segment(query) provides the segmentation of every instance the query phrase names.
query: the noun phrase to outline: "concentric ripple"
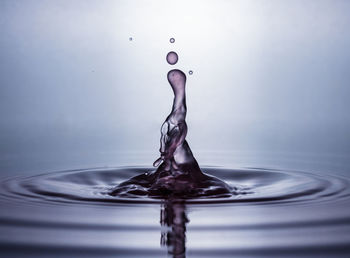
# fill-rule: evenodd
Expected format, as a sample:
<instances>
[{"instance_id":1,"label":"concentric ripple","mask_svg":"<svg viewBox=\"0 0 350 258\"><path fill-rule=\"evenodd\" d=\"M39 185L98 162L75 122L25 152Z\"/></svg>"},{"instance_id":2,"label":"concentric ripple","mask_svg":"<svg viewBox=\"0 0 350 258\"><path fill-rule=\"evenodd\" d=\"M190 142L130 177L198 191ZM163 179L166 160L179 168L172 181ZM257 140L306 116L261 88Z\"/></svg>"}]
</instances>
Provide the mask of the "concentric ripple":
<instances>
[{"instance_id":1,"label":"concentric ripple","mask_svg":"<svg viewBox=\"0 0 350 258\"><path fill-rule=\"evenodd\" d=\"M234 190L231 196L224 198L207 197L192 199L160 199L143 196L134 196L130 198L113 196L109 194L116 185L136 175L152 172L150 168L134 167L121 167L117 168L100 168L58 172L27 177L10 178L0 183L0 253L5 257L163 257L170 254L174 257L262 257L347 257L350 252L350 215L349 180L345 178L303 172L256 168L232 169L213 167L202 168L203 172L217 177L229 184Z\"/></svg>"},{"instance_id":2,"label":"concentric ripple","mask_svg":"<svg viewBox=\"0 0 350 258\"><path fill-rule=\"evenodd\" d=\"M283 171L268 169L251 168L249 169L228 169L212 167L202 168L207 173L215 176L223 180L235 190L230 197L222 198L205 198L187 199L186 203L190 204L203 203L221 203L264 204L294 202L305 202L307 201L318 202L344 197L349 195L348 187L350 182L347 179L329 176L322 176L304 172L290 171ZM145 196L134 196L134 198L128 198L109 195L110 191L121 182L133 176L150 172L151 168L129 167L123 167L119 168L104 168L68 171L45 174L35 176L9 179L1 183L2 190L1 195L8 198L20 199L24 198L29 201L34 201L75 203L85 202L85 204L110 203L161 203L162 200Z\"/></svg>"}]
</instances>

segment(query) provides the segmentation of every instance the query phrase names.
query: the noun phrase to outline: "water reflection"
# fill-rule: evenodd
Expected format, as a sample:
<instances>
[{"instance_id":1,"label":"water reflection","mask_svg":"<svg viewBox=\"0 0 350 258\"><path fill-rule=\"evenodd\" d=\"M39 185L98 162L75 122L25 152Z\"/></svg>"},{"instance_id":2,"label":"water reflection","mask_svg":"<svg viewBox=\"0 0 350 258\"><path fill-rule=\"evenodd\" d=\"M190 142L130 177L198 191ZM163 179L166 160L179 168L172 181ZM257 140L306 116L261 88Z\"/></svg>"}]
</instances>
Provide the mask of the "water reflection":
<instances>
[{"instance_id":1,"label":"water reflection","mask_svg":"<svg viewBox=\"0 0 350 258\"><path fill-rule=\"evenodd\" d=\"M186 225L189 221L186 210L186 206L182 201L174 199L169 199L163 203L161 207L160 218L160 222L162 226L160 244L167 247L168 254L172 254L174 258L186 258L186 245L185 247L186 239Z\"/></svg>"}]
</instances>

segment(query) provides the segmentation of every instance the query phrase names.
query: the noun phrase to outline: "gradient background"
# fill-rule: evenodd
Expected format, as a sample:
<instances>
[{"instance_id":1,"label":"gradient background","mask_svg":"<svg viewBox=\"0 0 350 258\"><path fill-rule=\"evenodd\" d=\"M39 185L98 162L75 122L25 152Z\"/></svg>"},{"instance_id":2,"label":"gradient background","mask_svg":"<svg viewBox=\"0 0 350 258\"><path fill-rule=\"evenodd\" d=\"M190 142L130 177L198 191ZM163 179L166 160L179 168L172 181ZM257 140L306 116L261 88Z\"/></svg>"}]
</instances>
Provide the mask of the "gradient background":
<instances>
[{"instance_id":1,"label":"gradient background","mask_svg":"<svg viewBox=\"0 0 350 258\"><path fill-rule=\"evenodd\" d=\"M323 167L349 167L350 153L350 71L350 1L329 0L251 1L115 1L64 1L0 0L0 177L54 170L100 166L133 165L151 165L158 155L160 127L171 108L172 93L165 76L171 67L164 61L168 51L173 50L179 54L179 62L174 66L185 71L193 70L194 74L187 77L188 141L200 164L223 165L227 164L276 166L284 160L293 160L295 166L312 161ZM177 40L173 45L169 43L170 36Z\"/></svg>"}]
</instances>

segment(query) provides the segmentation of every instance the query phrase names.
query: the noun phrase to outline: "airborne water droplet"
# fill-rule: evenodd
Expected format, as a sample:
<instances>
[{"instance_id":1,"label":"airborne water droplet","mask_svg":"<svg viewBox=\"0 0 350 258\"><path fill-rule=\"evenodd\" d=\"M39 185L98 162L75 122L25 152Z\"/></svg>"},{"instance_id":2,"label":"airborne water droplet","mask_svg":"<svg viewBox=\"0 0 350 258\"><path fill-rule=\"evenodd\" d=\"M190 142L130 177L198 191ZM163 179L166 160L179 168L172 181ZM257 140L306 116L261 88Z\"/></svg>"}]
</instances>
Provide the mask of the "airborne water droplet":
<instances>
[{"instance_id":1,"label":"airborne water droplet","mask_svg":"<svg viewBox=\"0 0 350 258\"><path fill-rule=\"evenodd\" d=\"M129 37L129 41L133 41L133 38L131 37Z\"/></svg>"},{"instance_id":2,"label":"airborne water droplet","mask_svg":"<svg viewBox=\"0 0 350 258\"><path fill-rule=\"evenodd\" d=\"M174 38L170 38L170 43L174 43L175 41L175 39Z\"/></svg>"},{"instance_id":3,"label":"airborne water droplet","mask_svg":"<svg viewBox=\"0 0 350 258\"><path fill-rule=\"evenodd\" d=\"M176 52L172 51L168 53L166 59L168 63L172 65L176 64L178 60L178 56Z\"/></svg>"},{"instance_id":4,"label":"airborne water droplet","mask_svg":"<svg viewBox=\"0 0 350 258\"><path fill-rule=\"evenodd\" d=\"M188 75L192 75L193 73L193 71L191 69L188 73L190 74Z\"/></svg>"}]
</instances>

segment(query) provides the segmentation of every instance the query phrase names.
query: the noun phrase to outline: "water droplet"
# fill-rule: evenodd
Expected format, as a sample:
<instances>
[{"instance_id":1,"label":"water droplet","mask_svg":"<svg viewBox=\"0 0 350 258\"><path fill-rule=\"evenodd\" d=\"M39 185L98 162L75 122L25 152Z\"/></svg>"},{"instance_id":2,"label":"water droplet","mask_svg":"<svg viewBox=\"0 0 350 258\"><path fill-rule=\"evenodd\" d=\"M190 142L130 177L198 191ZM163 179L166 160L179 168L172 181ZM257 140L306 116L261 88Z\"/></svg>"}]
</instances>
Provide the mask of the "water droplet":
<instances>
[{"instance_id":1,"label":"water droplet","mask_svg":"<svg viewBox=\"0 0 350 258\"><path fill-rule=\"evenodd\" d=\"M168 53L166 59L168 63L172 65L176 64L178 60L178 56L176 52L172 51Z\"/></svg>"},{"instance_id":2,"label":"water droplet","mask_svg":"<svg viewBox=\"0 0 350 258\"><path fill-rule=\"evenodd\" d=\"M129 37L129 41L133 41L133 38L131 37Z\"/></svg>"},{"instance_id":3,"label":"water droplet","mask_svg":"<svg viewBox=\"0 0 350 258\"><path fill-rule=\"evenodd\" d=\"M170 38L170 43L174 43L175 41L175 39L174 38Z\"/></svg>"},{"instance_id":4,"label":"water droplet","mask_svg":"<svg viewBox=\"0 0 350 258\"><path fill-rule=\"evenodd\" d=\"M193 73L193 71L191 69L188 73L190 74L188 75L192 75Z\"/></svg>"}]
</instances>

